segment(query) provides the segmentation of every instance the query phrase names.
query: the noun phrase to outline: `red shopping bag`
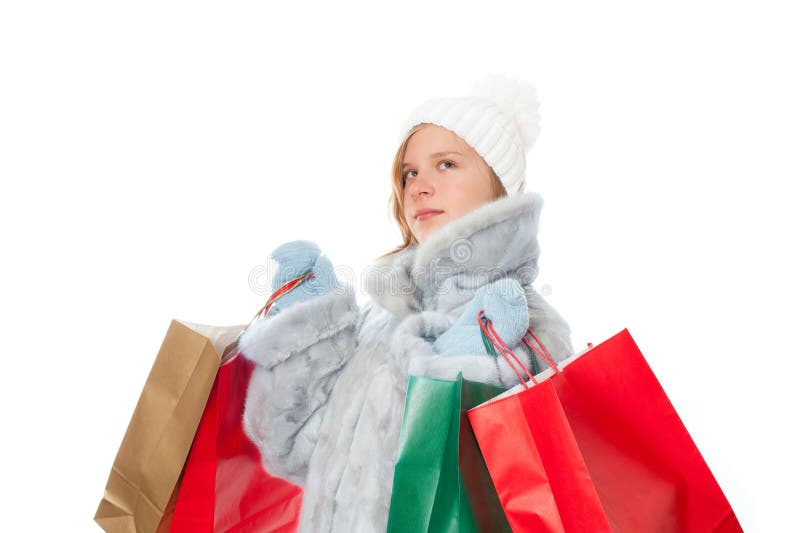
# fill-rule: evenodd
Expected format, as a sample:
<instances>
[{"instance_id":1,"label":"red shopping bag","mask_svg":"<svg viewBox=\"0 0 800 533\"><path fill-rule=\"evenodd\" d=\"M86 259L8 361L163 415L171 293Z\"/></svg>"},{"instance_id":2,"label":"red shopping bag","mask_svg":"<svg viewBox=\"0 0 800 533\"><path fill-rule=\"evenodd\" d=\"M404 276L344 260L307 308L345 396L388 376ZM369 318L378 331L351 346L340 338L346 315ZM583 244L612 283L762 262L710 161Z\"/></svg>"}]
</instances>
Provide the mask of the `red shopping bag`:
<instances>
[{"instance_id":1,"label":"red shopping bag","mask_svg":"<svg viewBox=\"0 0 800 533\"><path fill-rule=\"evenodd\" d=\"M286 533L296 531L302 502L302 489L288 481L269 475L262 465L259 451L246 435L242 425L242 417L247 388L255 365L239 353L234 342L225 352L197 431L183 474L170 530L179 533L252 531L270 533ZM288 283L273 294L254 319L266 314L272 302L293 288L309 275L305 275Z\"/></svg>"},{"instance_id":2,"label":"red shopping bag","mask_svg":"<svg viewBox=\"0 0 800 533\"><path fill-rule=\"evenodd\" d=\"M542 375L553 387L613 531L706 532L742 532L741 527L730 505L668 398L627 329L598 345L587 349L556 366L543 346L535 352L555 368Z\"/></svg>"},{"instance_id":3,"label":"red shopping bag","mask_svg":"<svg viewBox=\"0 0 800 533\"><path fill-rule=\"evenodd\" d=\"M521 391L502 394L498 398L467 411L467 415L510 525L514 531L535 532L586 532L599 533L612 531L596 490L564 412L550 380L539 382L528 373L533 385L528 384L510 360L514 360L527 373L514 354L500 342L487 318L489 332L481 319L482 312L478 315L481 328L500 354L516 372L523 386Z\"/></svg>"}]
</instances>

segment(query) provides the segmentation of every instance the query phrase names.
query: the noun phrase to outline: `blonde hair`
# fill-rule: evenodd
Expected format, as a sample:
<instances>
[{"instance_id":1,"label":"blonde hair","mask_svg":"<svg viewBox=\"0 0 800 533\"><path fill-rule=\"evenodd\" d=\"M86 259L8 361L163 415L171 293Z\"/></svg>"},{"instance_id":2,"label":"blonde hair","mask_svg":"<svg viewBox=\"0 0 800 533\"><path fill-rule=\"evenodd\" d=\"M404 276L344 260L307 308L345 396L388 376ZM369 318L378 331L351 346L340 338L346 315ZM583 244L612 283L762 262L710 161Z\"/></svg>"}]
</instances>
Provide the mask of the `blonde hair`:
<instances>
[{"instance_id":1,"label":"blonde hair","mask_svg":"<svg viewBox=\"0 0 800 533\"><path fill-rule=\"evenodd\" d=\"M404 196L403 185L403 161L408 143L412 135L429 123L420 123L413 127L408 133L399 147L394 157L391 173L392 192L389 199L389 211L396 221L398 225L404 242L392 250L375 259L379 259L399 252L418 243L405 219L403 203ZM492 185L493 200L507 195L507 191L493 169L488 165Z\"/></svg>"}]
</instances>

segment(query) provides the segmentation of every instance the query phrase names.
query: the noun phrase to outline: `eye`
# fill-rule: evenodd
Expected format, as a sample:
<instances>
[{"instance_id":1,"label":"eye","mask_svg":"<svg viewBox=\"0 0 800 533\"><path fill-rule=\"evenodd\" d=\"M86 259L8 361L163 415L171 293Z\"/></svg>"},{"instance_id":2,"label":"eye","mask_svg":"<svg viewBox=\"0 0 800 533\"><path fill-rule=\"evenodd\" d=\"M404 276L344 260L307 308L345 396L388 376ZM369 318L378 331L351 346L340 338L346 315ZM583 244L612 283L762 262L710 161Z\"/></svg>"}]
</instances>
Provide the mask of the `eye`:
<instances>
[{"instance_id":1,"label":"eye","mask_svg":"<svg viewBox=\"0 0 800 533\"><path fill-rule=\"evenodd\" d=\"M440 165L444 164L448 164L452 166L446 168L451 168L455 166L455 164L454 162L445 160L445 161L440 162Z\"/></svg>"},{"instance_id":2,"label":"eye","mask_svg":"<svg viewBox=\"0 0 800 533\"><path fill-rule=\"evenodd\" d=\"M414 173L416 174L416 171L412 170L410 170L403 174L403 182L404 184L406 180L409 176L410 178L409 174Z\"/></svg>"}]
</instances>

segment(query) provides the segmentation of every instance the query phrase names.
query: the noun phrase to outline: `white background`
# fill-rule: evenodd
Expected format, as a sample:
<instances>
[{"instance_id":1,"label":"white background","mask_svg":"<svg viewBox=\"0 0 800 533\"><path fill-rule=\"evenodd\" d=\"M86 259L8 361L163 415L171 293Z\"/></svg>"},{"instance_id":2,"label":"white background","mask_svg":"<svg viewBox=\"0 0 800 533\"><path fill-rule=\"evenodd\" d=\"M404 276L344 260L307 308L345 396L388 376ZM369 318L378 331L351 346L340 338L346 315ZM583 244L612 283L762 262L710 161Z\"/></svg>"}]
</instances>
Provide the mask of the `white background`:
<instances>
[{"instance_id":1,"label":"white background","mask_svg":"<svg viewBox=\"0 0 800 533\"><path fill-rule=\"evenodd\" d=\"M521 76L537 85L543 130L528 158L528 189L543 194L541 274L534 284L572 325L575 346L600 342L627 326L635 337L747 531L787 531L797 527L800 467L797 320L797 213L800 21L787 2L506 2L298 3L56 2L4 2L0 10L0 212L2 232L2 320L6 354L0 398L6 531L100 531L92 522L114 456L171 317L209 324L245 323L263 302L267 280L250 274L269 266L268 253L283 241L314 239L334 263L358 274L377 256L401 242L388 212L389 172L403 117L426 97L457 95L487 71Z\"/></svg>"}]
</instances>

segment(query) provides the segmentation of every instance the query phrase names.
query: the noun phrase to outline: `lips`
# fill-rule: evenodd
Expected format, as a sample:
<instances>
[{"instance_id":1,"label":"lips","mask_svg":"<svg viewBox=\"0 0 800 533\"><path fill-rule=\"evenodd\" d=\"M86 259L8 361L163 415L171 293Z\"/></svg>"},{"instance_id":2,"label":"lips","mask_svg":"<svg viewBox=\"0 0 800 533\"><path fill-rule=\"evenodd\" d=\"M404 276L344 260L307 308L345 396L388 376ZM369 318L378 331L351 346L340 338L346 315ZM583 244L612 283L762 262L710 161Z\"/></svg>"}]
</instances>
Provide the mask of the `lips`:
<instances>
[{"instance_id":1,"label":"lips","mask_svg":"<svg viewBox=\"0 0 800 533\"><path fill-rule=\"evenodd\" d=\"M434 209L420 209L415 212L415 217L419 220L424 220L433 216L443 213L443 211Z\"/></svg>"}]
</instances>

